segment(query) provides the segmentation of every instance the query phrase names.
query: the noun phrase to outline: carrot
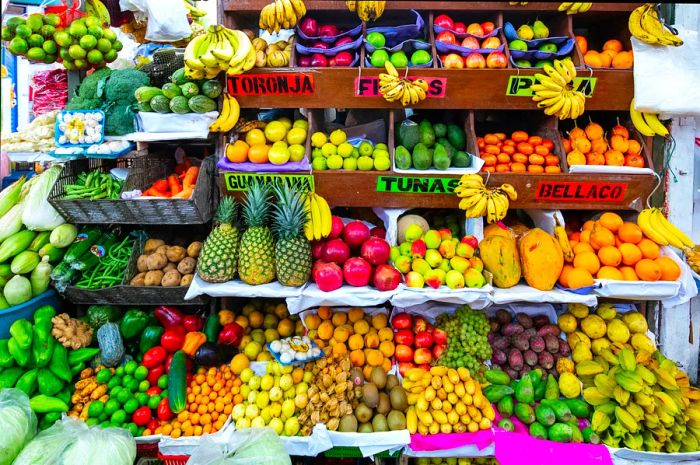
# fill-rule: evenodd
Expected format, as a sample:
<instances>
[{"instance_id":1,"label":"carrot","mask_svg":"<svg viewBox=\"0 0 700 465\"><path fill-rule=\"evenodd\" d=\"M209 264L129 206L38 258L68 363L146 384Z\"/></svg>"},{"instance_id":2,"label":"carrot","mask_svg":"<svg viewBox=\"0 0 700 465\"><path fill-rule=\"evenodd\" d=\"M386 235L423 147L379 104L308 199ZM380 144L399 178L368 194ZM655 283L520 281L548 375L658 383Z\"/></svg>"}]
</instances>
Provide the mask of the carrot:
<instances>
[{"instance_id":1,"label":"carrot","mask_svg":"<svg viewBox=\"0 0 700 465\"><path fill-rule=\"evenodd\" d=\"M189 199L191 196L193 192L193 188L189 187L184 187L182 191L176 194L172 195L172 198L183 199Z\"/></svg>"},{"instance_id":2,"label":"carrot","mask_svg":"<svg viewBox=\"0 0 700 465\"><path fill-rule=\"evenodd\" d=\"M175 175L170 175L167 179L169 185L170 191L173 195L178 193L182 190L182 186L179 181L178 177Z\"/></svg>"},{"instance_id":3,"label":"carrot","mask_svg":"<svg viewBox=\"0 0 700 465\"><path fill-rule=\"evenodd\" d=\"M193 166L189 168L185 174L182 185L183 185L183 189L194 188L196 183L197 177L199 172L199 168Z\"/></svg>"},{"instance_id":4,"label":"carrot","mask_svg":"<svg viewBox=\"0 0 700 465\"><path fill-rule=\"evenodd\" d=\"M169 187L168 182L167 180L163 179L159 179L153 183L152 187L156 190L162 193L167 192Z\"/></svg>"},{"instance_id":5,"label":"carrot","mask_svg":"<svg viewBox=\"0 0 700 465\"><path fill-rule=\"evenodd\" d=\"M163 196L163 192L161 192L157 190L152 186L144 192L143 192L142 196L150 196L159 197Z\"/></svg>"}]
</instances>

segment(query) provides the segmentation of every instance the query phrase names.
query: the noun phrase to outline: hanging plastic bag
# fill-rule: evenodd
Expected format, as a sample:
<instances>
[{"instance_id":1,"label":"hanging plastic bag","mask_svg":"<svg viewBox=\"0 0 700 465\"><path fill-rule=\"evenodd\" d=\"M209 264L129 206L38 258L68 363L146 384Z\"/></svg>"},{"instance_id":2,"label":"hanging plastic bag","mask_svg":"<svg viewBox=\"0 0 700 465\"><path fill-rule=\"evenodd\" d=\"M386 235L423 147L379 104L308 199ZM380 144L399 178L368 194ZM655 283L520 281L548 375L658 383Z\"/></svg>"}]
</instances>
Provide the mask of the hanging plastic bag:
<instances>
[{"instance_id":1,"label":"hanging plastic bag","mask_svg":"<svg viewBox=\"0 0 700 465\"><path fill-rule=\"evenodd\" d=\"M0 392L0 431L4 431L0 438L0 465L10 465L23 448L34 436L37 430L37 420L35 415L30 406L28 397L23 391L16 389L5 389Z\"/></svg>"},{"instance_id":2,"label":"hanging plastic bag","mask_svg":"<svg viewBox=\"0 0 700 465\"><path fill-rule=\"evenodd\" d=\"M135 16L138 17L138 13L145 15L148 21L145 39L156 42L174 42L189 37L192 33L187 16L187 11L182 2L173 2L170 0L120 0L120 7L122 11L129 11L136 12Z\"/></svg>"},{"instance_id":3,"label":"hanging plastic bag","mask_svg":"<svg viewBox=\"0 0 700 465\"><path fill-rule=\"evenodd\" d=\"M67 70L61 68L37 72L32 75L31 87L33 91L32 111L36 116L55 110L63 110L67 102L68 89L67 78Z\"/></svg>"},{"instance_id":4,"label":"hanging plastic bag","mask_svg":"<svg viewBox=\"0 0 700 465\"><path fill-rule=\"evenodd\" d=\"M207 436L203 437L200 447L193 453L186 465L291 465L291 460L284 445L272 428L265 428L252 428L233 432L226 443L222 443Z\"/></svg>"}]
</instances>

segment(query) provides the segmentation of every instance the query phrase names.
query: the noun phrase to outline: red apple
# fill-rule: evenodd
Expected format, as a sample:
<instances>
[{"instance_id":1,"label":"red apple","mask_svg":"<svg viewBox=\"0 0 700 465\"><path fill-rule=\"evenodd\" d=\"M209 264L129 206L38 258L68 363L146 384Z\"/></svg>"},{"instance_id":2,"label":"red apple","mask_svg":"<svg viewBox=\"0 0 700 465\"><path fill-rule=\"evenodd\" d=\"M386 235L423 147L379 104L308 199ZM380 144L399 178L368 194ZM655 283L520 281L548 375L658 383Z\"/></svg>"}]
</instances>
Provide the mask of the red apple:
<instances>
[{"instance_id":1,"label":"red apple","mask_svg":"<svg viewBox=\"0 0 700 465\"><path fill-rule=\"evenodd\" d=\"M381 291L388 291L396 289L402 281L402 274L397 269L390 265L386 264L380 264L374 271L372 282L377 289Z\"/></svg>"},{"instance_id":2,"label":"red apple","mask_svg":"<svg viewBox=\"0 0 700 465\"><path fill-rule=\"evenodd\" d=\"M505 68L507 65L507 60L505 54L499 51L494 51L487 56L486 60L486 64L488 68Z\"/></svg>"},{"instance_id":3,"label":"red apple","mask_svg":"<svg viewBox=\"0 0 700 465\"><path fill-rule=\"evenodd\" d=\"M465 23L461 22L457 22L455 23L454 24L454 29L453 27L454 32L461 34L467 33L466 32L466 27Z\"/></svg>"},{"instance_id":4,"label":"red apple","mask_svg":"<svg viewBox=\"0 0 700 465\"><path fill-rule=\"evenodd\" d=\"M423 331L428 331L429 327L431 326L426 319L420 316L416 316L413 320L413 330L417 333Z\"/></svg>"},{"instance_id":5,"label":"red apple","mask_svg":"<svg viewBox=\"0 0 700 465\"><path fill-rule=\"evenodd\" d=\"M413 362L419 365L424 364L429 364L433 361L431 350L427 348L419 348L415 350L414 355Z\"/></svg>"},{"instance_id":6,"label":"red apple","mask_svg":"<svg viewBox=\"0 0 700 465\"><path fill-rule=\"evenodd\" d=\"M472 35L483 37L484 35L484 31L480 24L478 23L472 23L467 26L467 30L466 32Z\"/></svg>"},{"instance_id":7,"label":"red apple","mask_svg":"<svg viewBox=\"0 0 700 465\"><path fill-rule=\"evenodd\" d=\"M391 321L391 326L395 329L410 329L412 325L412 318L410 314L403 312L399 312L401 313L394 314Z\"/></svg>"},{"instance_id":8,"label":"red apple","mask_svg":"<svg viewBox=\"0 0 700 465\"><path fill-rule=\"evenodd\" d=\"M311 65L311 57L308 55L300 55L298 61L298 66L301 67L310 67Z\"/></svg>"},{"instance_id":9,"label":"red apple","mask_svg":"<svg viewBox=\"0 0 700 465\"><path fill-rule=\"evenodd\" d=\"M462 41L461 45L462 47L467 48L471 50L475 50L481 48L477 39L473 37L467 37Z\"/></svg>"},{"instance_id":10,"label":"red apple","mask_svg":"<svg viewBox=\"0 0 700 465\"><path fill-rule=\"evenodd\" d=\"M349 67L352 63L354 58L352 54L348 51L341 51L334 57L335 61L335 65L331 66L336 66Z\"/></svg>"},{"instance_id":11,"label":"red apple","mask_svg":"<svg viewBox=\"0 0 700 465\"><path fill-rule=\"evenodd\" d=\"M406 361L408 362L402 362L398 363L398 370L401 376L405 376L408 370L415 368L415 364L411 361Z\"/></svg>"},{"instance_id":12,"label":"red apple","mask_svg":"<svg viewBox=\"0 0 700 465\"><path fill-rule=\"evenodd\" d=\"M438 360L446 348L446 345L434 345L432 349L432 354L435 360Z\"/></svg>"},{"instance_id":13,"label":"red apple","mask_svg":"<svg viewBox=\"0 0 700 465\"><path fill-rule=\"evenodd\" d=\"M344 36L346 37L342 37L335 41L333 45L333 47L337 47L348 44L353 42L353 39L348 36Z\"/></svg>"},{"instance_id":14,"label":"red apple","mask_svg":"<svg viewBox=\"0 0 700 465\"><path fill-rule=\"evenodd\" d=\"M485 35L486 34L490 34L495 29L495 25L492 21L488 21L481 23L481 27Z\"/></svg>"},{"instance_id":15,"label":"red apple","mask_svg":"<svg viewBox=\"0 0 700 465\"><path fill-rule=\"evenodd\" d=\"M414 335L411 329L399 329L394 335L394 342L399 345L403 345L410 346L414 343Z\"/></svg>"},{"instance_id":16,"label":"red apple","mask_svg":"<svg viewBox=\"0 0 700 465\"><path fill-rule=\"evenodd\" d=\"M443 14L436 16L434 20L434 25L449 29L453 29L453 28L455 24L452 19L452 18L447 15Z\"/></svg>"},{"instance_id":17,"label":"red apple","mask_svg":"<svg viewBox=\"0 0 700 465\"><path fill-rule=\"evenodd\" d=\"M315 266L316 270L313 274L314 280L321 291L328 292L335 290L341 287L343 283L343 271L336 263L322 263Z\"/></svg>"},{"instance_id":18,"label":"red apple","mask_svg":"<svg viewBox=\"0 0 700 465\"><path fill-rule=\"evenodd\" d=\"M489 37L484 40L481 45L482 50L483 49L494 49L498 48L501 44L499 38L494 36L495 37Z\"/></svg>"},{"instance_id":19,"label":"red apple","mask_svg":"<svg viewBox=\"0 0 700 465\"><path fill-rule=\"evenodd\" d=\"M460 69L464 68L464 63L463 58L459 55L454 53L450 53L442 59L443 66L447 69Z\"/></svg>"},{"instance_id":20,"label":"red apple","mask_svg":"<svg viewBox=\"0 0 700 465\"><path fill-rule=\"evenodd\" d=\"M449 31L442 31L437 35L436 40L443 43L448 44L456 44L456 39L454 33L453 33Z\"/></svg>"},{"instance_id":21,"label":"red apple","mask_svg":"<svg viewBox=\"0 0 700 465\"><path fill-rule=\"evenodd\" d=\"M344 224L341 218L337 216L332 216L331 219L332 223L331 227L331 231L328 237L330 239L335 239L340 237L343 232Z\"/></svg>"},{"instance_id":22,"label":"red apple","mask_svg":"<svg viewBox=\"0 0 700 465\"><path fill-rule=\"evenodd\" d=\"M299 26L300 30L308 37L314 37L318 35L318 26L316 20L307 16L301 21Z\"/></svg>"},{"instance_id":23,"label":"red apple","mask_svg":"<svg viewBox=\"0 0 700 465\"><path fill-rule=\"evenodd\" d=\"M395 354L397 361L402 362L412 362L414 358L414 351L410 346L398 344L395 349Z\"/></svg>"},{"instance_id":24,"label":"red apple","mask_svg":"<svg viewBox=\"0 0 700 465\"><path fill-rule=\"evenodd\" d=\"M372 267L367 261L360 257L354 257L347 260L343 265L343 275L346 282L351 285L357 287L365 286L369 283L372 271Z\"/></svg>"},{"instance_id":25,"label":"red apple","mask_svg":"<svg viewBox=\"0 0 700 465\"><path fill-rule=\"evenodd\" d=\"M447 344L447 334L445 331L438 328L434 328L432 332L432 334L433 340L436 345L443 345Z\"/></svg>"},{"instance_id":26,"label":"red apple","mask_svg":"<svg viewBox=\"0 0 700 465\"><path fill-rule=\"evenodd\" d=\"M329 47L327 43L321 41L317 41L312 44L311 48L322 49L327 50Z\"/></svg>"},{"instance_id":27,"label":"red apple","mask_svg":"<svg viewBox=\"0 0 700 465\"><path fill-rule=\"evenodd\" d=\"M328 65L329 67L333 67L337 66L336 60L335 56L333 57L331 57L328 61Z\"/></svg>"},{"instance_id":28,"label":"red apple","mask_svg":"<svg viewBox=\"0 0 700 465\"><path fill-rule=\"evenodd\" d=\"M415 346L418 348L430 348L433 344L433 337L430 332L425 331L421 331L416 334L415 339Z\"/></svg>"},{"instance_id":29,"label":"red apple","mask_svg":"<svg viewBox=\"0 0 700 465\"><path fill-rule=\"evenodd\" d=\"M311 58L311 61L310 66L313 67L327 67L328 65L328 59L323 55L319 53L314 53Z\"/></svg>"},{"instance_id":30,"label":"red apple","mask_svg":"<svg viewBox=\"0 0 700 465\"><path fill-rule=\"evenodd\" d=\"M467 235L462 238L460 242L470 245L472 248L476 249L478 246L478 239L473 235Z\"/></svg>"},{"instance_id":31,"label":"red apple","mask_svg":"<svg viewBox=\"0 0 700 465\"><path fill-rule=\"evenodd\" d=\"M484 57L479 53L474 52L476 53L472 53L465 58L465 64L467 68L474 69L480 69L486 67L486 61Z\"/></svg>"},{"instance_id":32,"label":"red apple","mask_svg":"<svg viewBox=\"0 0 700 465\"><path fill-rule=\"evenodd\" d=\"M318 28L318 35L322 37L330 37L337 36L339 33L337 26L329 24L325 25L323 25Z\"/></svg>"}]
</instances>

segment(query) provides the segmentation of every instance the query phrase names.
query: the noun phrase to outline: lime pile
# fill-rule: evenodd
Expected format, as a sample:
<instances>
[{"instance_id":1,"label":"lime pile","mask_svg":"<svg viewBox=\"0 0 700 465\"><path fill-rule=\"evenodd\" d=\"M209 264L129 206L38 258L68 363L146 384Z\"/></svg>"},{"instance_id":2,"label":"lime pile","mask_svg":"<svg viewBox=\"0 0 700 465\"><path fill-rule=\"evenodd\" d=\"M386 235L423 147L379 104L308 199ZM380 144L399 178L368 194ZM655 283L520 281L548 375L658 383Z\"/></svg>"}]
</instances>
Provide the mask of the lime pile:
<instances>
[{"instance_id":1,"label":"lime pile","mask_svg":"<svg viewBox=\"0 0 700 465\"><path fill-rule=\"evenodd\" d=\"M363 141L356 148L348 142L344 130L336 129L328 136L322 132L316 132L311 136L312 154L312 166L314 170L346 170L351 171L355 170L366 171L374 170L381 171L389 170L391 163L387 145L382 143L374 144L368 141Z\"/></svg>"},{"instance_id":2,"label":"lime pile","mask_svg":"<svg viewBox=\"0 0 700 465\"><path fill-rule=\"evenodd\" d=\"M54 14L43 15L39 14L32 14L25 19L20 17L12 17L8 19L6 25L2 28L1 35L2 40L8 42L7 48L13 55L26 57L29 61L49 64L55 62L57 58L58 46L53 37L61 21L58 15Z\"/></svg>"}]
</instances>

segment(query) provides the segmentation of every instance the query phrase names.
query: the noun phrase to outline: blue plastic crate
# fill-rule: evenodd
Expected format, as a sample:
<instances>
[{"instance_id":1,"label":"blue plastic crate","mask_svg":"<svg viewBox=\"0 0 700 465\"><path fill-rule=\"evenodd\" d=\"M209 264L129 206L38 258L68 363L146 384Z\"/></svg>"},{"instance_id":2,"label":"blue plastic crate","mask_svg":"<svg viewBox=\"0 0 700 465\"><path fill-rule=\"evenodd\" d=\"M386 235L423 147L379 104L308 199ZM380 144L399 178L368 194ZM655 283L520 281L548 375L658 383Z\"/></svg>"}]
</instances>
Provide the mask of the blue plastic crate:
<instances>
[{"instance_id":1,"label":"blue plastic crate","mask_svg":"<svg viewBox=\"0 0 700 465\"><path fill-rule=\"evenodd\" d=\"M33 315L36 309L46 305L50 305L57 309L61 304L61 300L57 292L53 289L49 289L36 297L22 304L2 310L0 310L0 338L10 338L9 329L14 321L21 318L25 318L32 321Z\"/></svg>"}]
</instances>

